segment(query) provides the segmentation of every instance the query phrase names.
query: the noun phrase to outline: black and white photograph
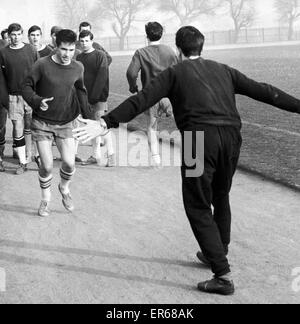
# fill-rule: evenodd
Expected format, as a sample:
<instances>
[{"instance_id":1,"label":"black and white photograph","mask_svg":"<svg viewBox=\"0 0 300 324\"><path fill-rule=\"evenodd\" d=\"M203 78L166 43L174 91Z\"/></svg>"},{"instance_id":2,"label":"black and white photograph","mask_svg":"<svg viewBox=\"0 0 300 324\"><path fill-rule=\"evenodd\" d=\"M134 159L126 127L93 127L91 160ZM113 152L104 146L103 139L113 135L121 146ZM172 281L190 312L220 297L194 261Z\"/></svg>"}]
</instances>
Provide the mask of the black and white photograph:
<instances>
[{"instance_id":1,"label":"black and white photograph","mask_svg":"<svg viewBox=\"0 0 300 324\"><path fill-rule=\"evenodd\" d=\"M300 304L300 0L0 0L0 304L99 304L101 319L140 322L146 320L200 320L202 305L239 304Z\"/></svg>"}]
</instances>

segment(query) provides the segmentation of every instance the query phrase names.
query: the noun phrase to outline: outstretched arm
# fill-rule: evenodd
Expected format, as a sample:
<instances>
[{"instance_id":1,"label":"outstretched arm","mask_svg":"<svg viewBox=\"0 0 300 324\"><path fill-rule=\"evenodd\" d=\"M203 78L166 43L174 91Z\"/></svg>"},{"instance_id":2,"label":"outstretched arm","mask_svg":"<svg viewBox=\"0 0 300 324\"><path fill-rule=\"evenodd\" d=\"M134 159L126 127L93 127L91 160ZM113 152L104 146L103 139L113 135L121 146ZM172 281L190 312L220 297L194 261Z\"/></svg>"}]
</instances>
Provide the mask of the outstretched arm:
<instances>
[{"instance_id":1,"label":"outstretched arm","mask_svg":"<svg viewBox=\"0 0 300 324\"><path fill-rule=\"evenodd\" d=\"M81 121L86 125L74 130L74 137L81 141L86 142L96 137L105 135L105 133L109 128L118 127L120 123L127 123L142 113L149 109L163 98L168 97L175 80L175 74L173 69L169 68L163 72L156 78L144 89L136 95L131 97L125 101L118 107L107 115L103 117L100 122L98 121L85 120Z\"/></svg>"},{"instance_id":2,"label":"outstretched arm","mask_svg":"<svg viewBox=\"0 0 300 324\"><path fill-rule=\"evenodd\" d=\"M264 103L269 104L283 110L290 112L296 113L300 113L300 100L269 84L256 82L235 69L229 68L230 74L231 74L236 94L244 95L256 100Z\"/></svg>"}]
</instances>

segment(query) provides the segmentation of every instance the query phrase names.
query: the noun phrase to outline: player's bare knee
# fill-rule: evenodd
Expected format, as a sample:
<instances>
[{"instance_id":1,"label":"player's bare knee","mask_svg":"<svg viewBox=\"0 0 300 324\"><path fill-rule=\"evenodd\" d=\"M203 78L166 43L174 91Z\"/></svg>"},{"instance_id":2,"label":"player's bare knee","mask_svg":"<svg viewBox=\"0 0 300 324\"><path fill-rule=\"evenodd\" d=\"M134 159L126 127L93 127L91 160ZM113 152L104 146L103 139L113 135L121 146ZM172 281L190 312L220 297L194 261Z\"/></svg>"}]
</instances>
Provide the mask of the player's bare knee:
<instances>
[{"instance_id":1,"label":"player's bare knee","mask_svg":"<svg viewBox=\"0 0 300 324\"><path fill-rule=\"evenodd\" d=\"M47 164L43 164L42 162L39 172L39 173L41 177L45 178L49 177L52 173L53 169L53 164L51 163Z\"/></svg>"},{"instance_id":2,"label":"player's bare knee","mask_svg":"<svg viewBox=\"0 0 300 324\"><path fill-rule=\"evenodd\" d=\"M72 161L63 161L62 166L62 168L65 172L69 173L73 173L75 169L75 160L74 162Z\"/></svg>"}]
</instances>

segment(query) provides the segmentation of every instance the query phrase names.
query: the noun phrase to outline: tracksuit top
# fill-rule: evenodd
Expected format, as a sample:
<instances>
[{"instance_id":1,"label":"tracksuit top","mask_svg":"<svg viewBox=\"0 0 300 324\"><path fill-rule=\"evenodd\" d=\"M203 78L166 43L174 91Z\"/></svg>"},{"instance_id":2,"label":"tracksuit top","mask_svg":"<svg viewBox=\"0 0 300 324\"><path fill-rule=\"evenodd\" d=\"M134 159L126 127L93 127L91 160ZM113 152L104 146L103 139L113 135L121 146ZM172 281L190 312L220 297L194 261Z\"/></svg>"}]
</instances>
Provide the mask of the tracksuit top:
<instances>
[{"instance_id":1,"label":"tracksuit top","mask_svg":"<svg viewBox=\"0 0 300 324\"><path fill-rule=\"evenodd\" d=\"M241 119L236 104L236 94L244 95L254 99L274 106L290 112L300 113L300 102L299 100L268 84L260 83L250 79L240 72L228 66L209 60L200 58L193 60L187 60L175 66L169 68L163 72L141 91L137 95L130 98L113 111L104 117L109 128L118 127L120 123L126 123L151 107L164 97L168 97L173 105L174 114L177 126L180 131L201 130L201 125L204 124L216 126L228 126L241 127Z\"/></svg>"},{"instance_id":2,"label":"tracksuit top","mask_svg":"<svg viewBox=\"0 0 300 324\"><path fill-rule=\"evenodd\" d=\"M82 64L74 60L68 65L61 65L54 62L50 55L36 62L31 72L26 79L23 85L22 95L25 100L33 109L33 118L43 121L49 124L60 125L66 124L76 119L80 113L86 118L91 118L87 97L87 92L85 87L83 78L84 68ZM54 100L48 103L49 109L45 112L40 109L41 101L46 98L50 98L54 96Z\"/></svg>"}]
</instances>

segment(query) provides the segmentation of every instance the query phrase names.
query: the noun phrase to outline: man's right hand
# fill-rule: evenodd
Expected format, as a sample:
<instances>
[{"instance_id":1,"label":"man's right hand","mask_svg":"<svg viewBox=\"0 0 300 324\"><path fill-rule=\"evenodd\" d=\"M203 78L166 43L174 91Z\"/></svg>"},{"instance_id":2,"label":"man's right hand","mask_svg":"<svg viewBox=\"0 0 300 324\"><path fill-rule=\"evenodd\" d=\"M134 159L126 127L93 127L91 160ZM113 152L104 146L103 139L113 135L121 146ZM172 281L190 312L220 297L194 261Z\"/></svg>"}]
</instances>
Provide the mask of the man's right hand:
<instances>
[{"instance_id":1,"label":"man's right hand","mask_svg":"<svg viewBox=\"0 0 300 324\"><path fill-rule=\"evenodd\" d=\"M54 97L50 97L52 98L47 98L42 100L40 107L41 110L43 111L47 111L49 108L48 102L53 101L54 99Z\"/></svg>"}]
</instances>

